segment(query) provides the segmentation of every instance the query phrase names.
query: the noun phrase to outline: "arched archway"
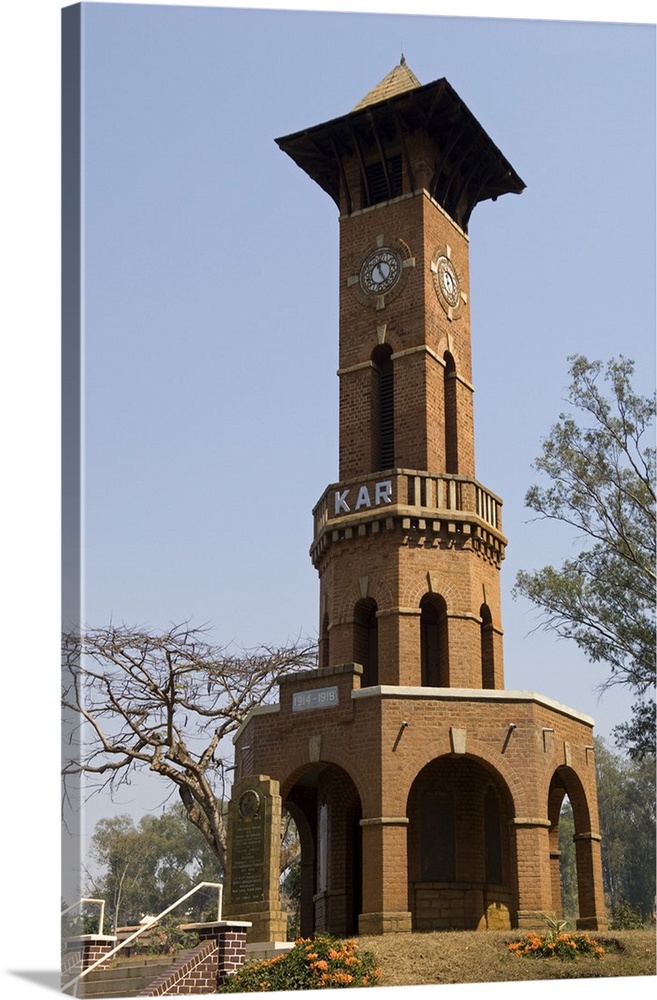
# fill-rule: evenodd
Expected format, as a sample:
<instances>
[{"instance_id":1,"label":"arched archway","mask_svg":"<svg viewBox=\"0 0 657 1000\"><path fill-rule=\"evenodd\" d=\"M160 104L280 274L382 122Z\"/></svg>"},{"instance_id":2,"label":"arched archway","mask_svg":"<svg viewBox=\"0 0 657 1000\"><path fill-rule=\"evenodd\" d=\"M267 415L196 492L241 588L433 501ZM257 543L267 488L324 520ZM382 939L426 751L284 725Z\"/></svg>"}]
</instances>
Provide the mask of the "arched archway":
<instances>
[{"instance_id":1,"label":"arched archway","mask_svg":"<svg viewBox=\"0 0 657 1000\"><path fill-rule=\"evenodd\" d=\"M456 367L453 355L449 352L445 352L444 357L445 366L444 371L444 418L445 440L445 468L447 473L458 473L459 458L458 437L457 394Z\"/></svg>"},{"instance_id":2,"label":"arched archway","mask_svg":"<svg viewBox=\"0 0 657 1000\"><path fill-rule=\"evenodd\" d=\"M482 604L480 611L481 624L480 629L481 659L481 673L482 681L481 685L483 689L494 689L495 685L494 640L492 617L490 609L487 604Z\"/></svg>"},{"instance_id":3,"label":"arched archway","mask_svg":"<svg viewBox=\"0 0 657 1000\"><path fill-rule=\"evenodd\" d=\"M409 898L414 930L509 928L515 925L517 906L517 889L509 826L513 813L513 802L509 791L500 774L480 759L464 755L435 758L419 772L410 789L407 811L409 821L408 843Z\"/></svg>"},{"instance_id":4,"label":"arched archway","mask_svg":"<svg viewBox=\"0 0 657 1000\"><path fill-rule=\"evenodd\" d=\"M592 830L591 815L584 787L577 773L568 765L561 765L555 771L550 782L548 793L547 812L549 823L550 870L552 897L552 910L559 916L563 916L562 893L561 853L559 846L559 834L562 809L566 796L571 806L574 832L576 878L577 884L577 926L583 928L594 927L598 924L595 892L596 880L594 875L601 837L597 830Z\"/></svg>"},{"instance_id":5,"label":"arched archway","mask_svg":"<svg viewBox=\"0 0 657 1000\"><path fill-rule=\"evenodd\" d=\"M438 687L449 687L449 649L447 607L443 596L431 593L424 595L420 602L421 681L423 686Z\"/></svg>"},{"instance_id":6,"label":"arched archway","mask_svg":"<svg viewBox=\"0 0 657 1000\"><path fill-rule=\"evenodd\" d=\"M295 821L299 834L301 853L300 931L304 937L323 930L340 937L358 932L358 918L362 908L362 840L361 833L362 805L356 785L346 771L338 765L318 762L294 777L283 791L285 805Z\"/></svg>"},{"instance_id":7,"label":"arched archway","mask_svg":"<svg viewBox=\"0 0 657 1000\"><path fill-rule=\"evenodd\" d=\"M387 344L376 346L371 356L374 374L372 418L372 428L374 464L373 472L393 467L395 462L394 405L394 372L392 358L392 348Z\"/></svg>"},{"instance_id":8,"label":"arched archway","mask_svg":"<svg viewBox=\"0 0 657 1000\"><path fill-rule=\"evenodd\" d=\"M377 604L372 598L366 598L357 602L354 610L353 629L353 660L363 666L362 687L373 686L378 683L378 633Z\"/></svg>"}]
</instances>

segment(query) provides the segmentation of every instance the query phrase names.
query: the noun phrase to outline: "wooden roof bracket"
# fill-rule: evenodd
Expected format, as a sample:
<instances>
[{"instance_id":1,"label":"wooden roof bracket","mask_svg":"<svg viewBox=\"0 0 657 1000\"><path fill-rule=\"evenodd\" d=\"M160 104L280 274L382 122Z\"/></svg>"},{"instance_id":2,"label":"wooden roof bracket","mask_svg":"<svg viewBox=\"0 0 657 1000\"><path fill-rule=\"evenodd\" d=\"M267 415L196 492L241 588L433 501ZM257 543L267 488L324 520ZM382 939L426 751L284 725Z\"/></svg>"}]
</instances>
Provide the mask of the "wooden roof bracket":
<instances>
[{"instance_id":1,"label":"wooden roof bracket","mask_svg":"<svg viewBox=\"0 0 657 1000\"><path fill-rule=\"evenodd\" d=\"M347 125L349 135L354 145L360 168L362 181L366 194L366 200L367 204L371 204L372 200L365 164L361 149L357 137L353 128L351 125Z\"/></svg>"},{"instance_id":2,"label":"wooden roof bracket","mask_svg":"<svg viewBox=\"0 0 657 1000\"><path fill-rule=\"evenodd\" d=\"M465 130L465 124L463 124L460 130L454 134L452 140L448 144L442 154L441 158L436 167L431 187L431 193L434 198L440 202L440 200L437 196L438 189L440 181L446 171L446 163L452 151L460 140Z\"/></svg>"},{"instance_id":3,"label":"wooden roof bracket","mask_svg":"<svg viewBox=\"0 0 657 1000\"><path fill-rule=\"evenodd\" d=\"M371 109L368 109L368 119L370 123L374 137L381 160L388 192L389 199L394 198L394 191L388 168L387 160L381 137L377 127L374 115Z\"/></svg>"},{"instance_id":4,"label":"wooden roof bracket","mask_svg":"<svg viewBox=\"0 0 657 1000\"><path fill-rule=\"evenodd\" d=\"M403 132L400 116L395 112L393 112L393 117L397 134L399 141L409 181L410 190L414 192L416 187L414 174L411 161Z\"/></svg>"},{"instance_id":5,"label":"wooden roof bracket","mask_svg":"<svg viewBox=\"0 0 657 1000\"><path fill-rule=\"evenodd\" d=\"M330 140L332 149L337 162L340 178L344 189L347 208L347 214L351 214L353 210L353 202L346 175L344 168L343 161L336 140L334 132L330 131Z\"/></svg>"}]
</instances>

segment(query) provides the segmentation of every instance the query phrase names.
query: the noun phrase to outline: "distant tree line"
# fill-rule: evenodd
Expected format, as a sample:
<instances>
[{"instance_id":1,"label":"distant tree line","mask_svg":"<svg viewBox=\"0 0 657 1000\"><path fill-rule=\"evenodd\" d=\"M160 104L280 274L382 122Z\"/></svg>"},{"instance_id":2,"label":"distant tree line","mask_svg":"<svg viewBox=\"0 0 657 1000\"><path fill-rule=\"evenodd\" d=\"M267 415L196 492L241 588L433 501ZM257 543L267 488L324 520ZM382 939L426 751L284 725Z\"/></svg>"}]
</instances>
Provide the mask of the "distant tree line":
<instances>
[{"instance_id":1,"label":"distant tree line","mask_svg":"<svg viewBox=\"0 0 657 1000\"><path fill-rule=\"evenodd\" d=\"M639 760L613 753L602 739L595 739L595 750L602 850L603 882L607 912L611 923L626 921L628 913L644 922L654 913L656 884L655 871L656 831L655 793L655 758L646 754ZM559 841L561 860L562 898L565 918L573 919L577 913L577 888L573 815L567 798L560 818Z\"/></svg>"}]
</instances>

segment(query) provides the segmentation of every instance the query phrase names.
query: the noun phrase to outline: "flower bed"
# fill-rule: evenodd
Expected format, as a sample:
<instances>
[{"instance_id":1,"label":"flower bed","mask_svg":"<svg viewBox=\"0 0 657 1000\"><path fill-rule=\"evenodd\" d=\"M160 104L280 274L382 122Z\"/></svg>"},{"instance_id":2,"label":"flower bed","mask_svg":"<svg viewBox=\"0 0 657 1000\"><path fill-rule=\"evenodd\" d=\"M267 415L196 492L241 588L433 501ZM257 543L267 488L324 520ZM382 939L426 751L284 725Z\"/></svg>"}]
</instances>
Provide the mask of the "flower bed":
<instances>
[{"instance_id":1,"label":"flower bed","mask_svg":"<svg viewBox=\"0 0 657 1000\"><path fill-rule=\"evenodd\" d=\"M376 985L380 973L373 955L369 952L360 952L355 940L339 941L327 935L321 935L312 939L298 939L291 950L275 958L249 964L228 979L217 992L255 992L333 988L366 987Z\"/></svg>"},{"instance_id":2,"label":"flower bed","mask_svg":"<svg viewBox=\"0 0 657 1000\"><path fill-rule=\"evenodd\" d=\"M534 932L530 932L521 939L508 944L508 950L517 955L538 958L548 958L575 959L579 956L590 956L600 958L604 955L604 949L587 934L574 934L563 932L554 934L549 932L542 936Z\"/></svg>"}]
</instances>

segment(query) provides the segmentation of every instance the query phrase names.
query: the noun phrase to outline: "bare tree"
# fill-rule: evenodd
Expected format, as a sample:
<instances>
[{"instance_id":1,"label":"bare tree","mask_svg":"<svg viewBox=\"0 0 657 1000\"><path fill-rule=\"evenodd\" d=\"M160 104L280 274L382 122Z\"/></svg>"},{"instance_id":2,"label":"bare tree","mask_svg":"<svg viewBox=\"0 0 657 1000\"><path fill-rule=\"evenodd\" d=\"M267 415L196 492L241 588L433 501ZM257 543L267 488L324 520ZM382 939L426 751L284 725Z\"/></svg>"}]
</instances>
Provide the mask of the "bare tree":
<instances>
[{"instance_id":1,"label":"bare tree","mask_svg":"<svg viewBox=\"0 0 657 1000\"><path fill-rule=\"evenodd\" d=\"M189 818L225 866L225 832L222 802L232 764L230 738L252 707L271 700L280 677L295 670L316 666L316 645L300 641L286 647L266 647L234 653L208 642L205 629L194 629L183 623L158 636L123 625L63 634L64 693L63 706L69 724L68 743L71 752L63 767L65 798L68 794L68 782L83 783L87 794L102 791L113 793L142 769L156 773L177 790Z\"/></svg>"}]
</instances>

